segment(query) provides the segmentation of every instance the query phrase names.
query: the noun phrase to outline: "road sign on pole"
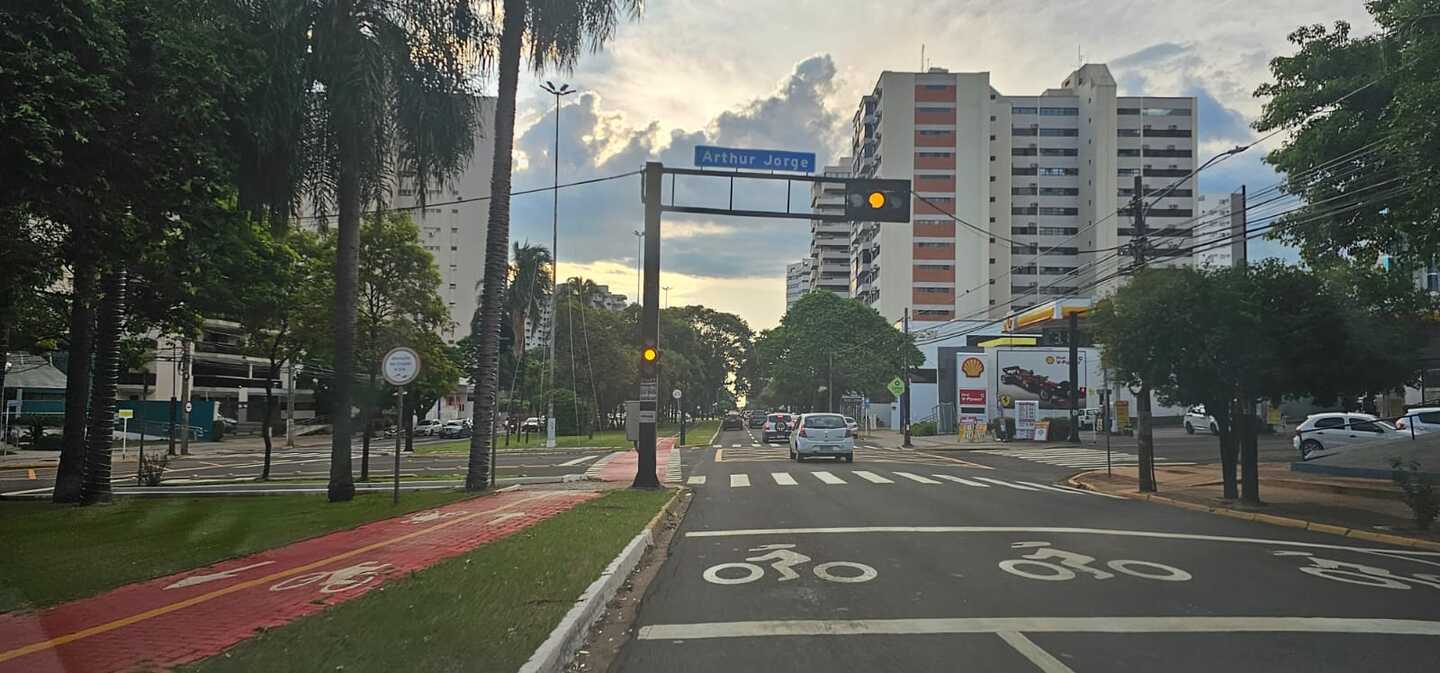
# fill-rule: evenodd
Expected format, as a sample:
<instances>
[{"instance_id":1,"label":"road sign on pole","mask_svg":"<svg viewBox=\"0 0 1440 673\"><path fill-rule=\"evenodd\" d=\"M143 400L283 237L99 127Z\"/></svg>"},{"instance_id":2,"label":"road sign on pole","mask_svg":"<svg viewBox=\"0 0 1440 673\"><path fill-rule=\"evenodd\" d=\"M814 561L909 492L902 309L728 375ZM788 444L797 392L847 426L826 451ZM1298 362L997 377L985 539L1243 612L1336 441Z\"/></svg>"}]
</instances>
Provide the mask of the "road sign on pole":
<instances>
[{"instance_id":1,"label":"road sign on pole","mask_svg":"<svg viewBox=\"0 0 1440 673\"><path fill-rule=\"evenodd\" d=\"M697 145L695 149L695 166L770 171L783 171L809 173L814 172L817 165L815 153L754 149L742 149Z\"/></svg>"},{"instance_id":2,"label":"road sign on pole","mask_svg":"<svg viewBox=\"0 0 1440 673\"><path fill-rule=\"evenodd\" d=\"M893 378L886 386L887 390L897 397L904 393L905 389L905 384L898 376Z\"/></svg>"},{"instance_id":3,"label":"road sign on pole","mask_svg":"<svg viewBox=\"0 0 1440 673\"><path fill-rule=\"evenodd\" d=\"M397 388L398 398L397 430L395 440L392 479L393 477L392 503L398 503L401 445L404 425L408 420L405 413L405 386L417 378L421 368L421 361L417 352L407 347L396 347L387 352L382 360L382 375L386 381Z\"/></svg>"}]
</instances>

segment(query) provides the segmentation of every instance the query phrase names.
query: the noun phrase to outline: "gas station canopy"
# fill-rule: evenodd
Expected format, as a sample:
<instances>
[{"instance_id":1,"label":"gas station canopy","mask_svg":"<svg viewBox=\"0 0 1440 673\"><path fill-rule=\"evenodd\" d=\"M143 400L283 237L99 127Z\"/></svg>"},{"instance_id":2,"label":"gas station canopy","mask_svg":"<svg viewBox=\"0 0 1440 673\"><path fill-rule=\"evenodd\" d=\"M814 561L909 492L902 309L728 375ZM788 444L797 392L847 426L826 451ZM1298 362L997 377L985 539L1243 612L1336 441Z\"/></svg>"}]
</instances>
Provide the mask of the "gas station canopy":
<instances>
[{"instance_id":1,"label":"gas station canopy","mask_svg":"<svg viewBox=\"0 0 1440 673\"><path fill-rule=\"evenodd\" d=\"M1089 298L1069 298L1057 300L1028 309L1021 313L1006 319L1003 326L1003 331L1008 334L1037 334L1048 328L1062 327L1073 313L1083 318L1093 306L1093 300Z\"/></svg>"}]
</instances>

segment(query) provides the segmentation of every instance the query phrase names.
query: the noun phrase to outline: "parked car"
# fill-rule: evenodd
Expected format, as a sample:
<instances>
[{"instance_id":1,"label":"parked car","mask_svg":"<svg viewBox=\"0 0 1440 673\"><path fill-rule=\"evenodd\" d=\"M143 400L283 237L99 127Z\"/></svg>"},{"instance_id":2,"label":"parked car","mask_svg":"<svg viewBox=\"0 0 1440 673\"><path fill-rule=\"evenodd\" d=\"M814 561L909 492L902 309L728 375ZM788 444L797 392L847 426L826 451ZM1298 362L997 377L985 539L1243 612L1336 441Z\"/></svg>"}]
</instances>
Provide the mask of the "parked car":
<instances>
[{"instance_id":1,"label":"parked car","mask_svg":"<svg viewBox=\"0 0 1440 673\"><path fill-rule=\"evenodd\" d=\"M1187 434L1194 434L1197 428L1205 428L1212 434L1218 434L1218 425L1215 421L1212 416L1208 415L1204 405L1197 405L1188 409L1184 417L1184 428Z\"/></svg>"},{"instance_id":2,"label":"parked car","mask_svg":"<svg viewBox=\"0 0 1440 673\"><path fill-rule=\"evenodd\" d=\"M858 434L859 430L859 426L856 420L851 417L845 416L844 419L848 429L850 429L853 433Z\"/></svg>"},{"instance_id":3,"label":"parked car","mask_svg":"<svg viewBox=\"0 0 1440 673\"><path fill-rule=\"evenodd\" d=\"M855 433L848 428L842 415L833 413L811 413L801 415L797 421L795 430L790 434L790 458L801 463L806 457L827 456L853 463Z\"/></svg>"},{"instance_id":4,"label":"parked car","mask_svg":"<svg viewBox=\"0 0 1440 673\"><path fill-rule=\"evenodd\" d=\"M764 427L768 415L764 413L755 413L749 418L748 427L752 429Z\"/></svg>"},{"instance_id":5,"label":"parked car","mask_svg":"<svg viewBox=\"0 0 1440 673\"><path fill-rule=\"evenodd\" d=\"M1412 431L1416 435L1440 431L1440 407L1417 407L1408 410L1404 416L1396 420L1395 424L1397 429L1408 433Z\"/></svg>"},{"instance_id":6,"label":"parked car","mask_svg":"<svg viewBox=\"0 0 1440 673\"><path fill-rule=\"evenodd\" d=\"M738 413L730 412L732 413L727 413L722 421L722 430L739 429L744 429L744 420Z\"/></svg>"},{"instance_id":7,"label":"parked car","mask_svg":"<svg viewBox=\"0 0 1440 673\"><path fill-rule=\"evenodd\" d=\"M1396 427L1369 414L1345 412L1328 412L1309 415L1296 429L1291 444L1299 453L1302 461L1337 453L1348 449L1380 442L1408 439L1408 431L1402 434Z\"/></svg>"},{"instance_id":8,"label":"parked car","mask_svg":"<svg viewBox=\"0 0 1440 673\"><path fill-rule=\"evenodd\" d=\"M471 428L466 422L459 420L452 420L444 423L439 430L438 434L442 438L463 438L471 436Z\"/></svg>"},{"instance_id":9,"label":"parked car","mask_svg":"<svg viewBox=\"0 0 1440 673\"><path fill-rule=\"evenodd\" d=\"M425 419L418 422L414 428L414 436L433 436L438 433L443 424L439 419Z\"/></svg>"},{"instance_id":10,"label":"parked car","mask_svg":"<svg viewBox=\"0 0 1440 673\"><path fill-rule=\"evenodd\" d=\"M774 439L775 441L788 440L791 432L791 425L793 418L790 414L776 413L767 416L762 427L762 441L768 442Z\"/></svg>"},{"instance_id":11,"label":"parked car","mask_svg":"<svg viewBox=\"0 0 1440 673\"><path fill-rule=\"evenodd\" d=\"M523 421L520 427L520 432L540 432L543 428L543 424L540 418L536 417L529 417Z\"/></svg>"}]
</instances>

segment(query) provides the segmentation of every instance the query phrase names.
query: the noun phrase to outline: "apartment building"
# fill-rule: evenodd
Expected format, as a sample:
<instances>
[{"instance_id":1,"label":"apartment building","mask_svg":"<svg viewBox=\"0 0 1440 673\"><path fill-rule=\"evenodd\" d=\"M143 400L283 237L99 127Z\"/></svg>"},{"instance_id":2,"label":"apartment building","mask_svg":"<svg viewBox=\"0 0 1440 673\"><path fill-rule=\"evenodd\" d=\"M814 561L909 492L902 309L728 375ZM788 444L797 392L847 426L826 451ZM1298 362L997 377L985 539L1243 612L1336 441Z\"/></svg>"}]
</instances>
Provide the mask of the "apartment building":
<instances>
[{"instance_id":1,"label":"apartment building","mask_svg":"<svg viewBox=\"0 0 1440 673\"><path fill-rule=\"evenodd\" d=\"M810 281L812 273L812 259L806 258L794 263L786 265L786 305L787 311L803 295L810 290Z\"/></svg>"},{"instance_id":2,"label":"apartment building","mask_svg":"<svg viewBox=\"0 0 1440 673\"><path fill-rule=\"evenodd\" d=\"M527 315L525 322L525 343L527 349L548 348L552 319L553 304L547 304L542 306L538 315ZM591 298L591 306L598 309L603 309L611 311L623 311L628 305L628 297L623 294L610 293L608 285L597 285L598 292Z\"/></svg>"},{"instance_id":3,"label":"apartment building","mask_svg":"<svg viewBox=\"0 0 1440 673\"><path fill-rule=\"evenodd\" d=\"M1034 95L1006 95L992 86L989 72L953 73L937 67L925 72L884 72L853 116L852 175L859 177L911 179L914 193L911 224L856 223L852 228L852 293L893 321L908 310L920 330L928 323L1000 316L1061 297L1095 295L1114 287L1121 279L1115 276L1133 231L1130 201L1138 175L1147 194L1157 194L1195 167L1195 99L1186 97L1119 97L1107 66L1087 63L1065 77L1060 86ZM1194 205L1193 187L1187 183L1149 205L1147 225L1151 249L1178 249L1190 242ZM1167 264L1189 264L1189 256L1153 252Z\"/></svg>"},{"instance_id":4,"label":"apartment building","mask_svg":"<svg viewBox=\"0 0 1440 673\"><path fill-rule=\"evenodd\" d=\"M818 220L811 220L810 269L808 288L829 291L846 298L851 297L851 225L846 222ZM843 182L818 182L811 185L811 207L814 212L843 214L845 186ZM845 178L850 176L851 162L849 156L838 160L837 164L824 167L823 177Z\"/></svg>"},{"instance_id":5,"label":"apartment building","mask_svg":"<svg viewBox=\"0 0 1440 673\"><path fill-rule=\"evenodd\" d=\"M1232 213L1231 194L1201 194L1196 199L1196 208L1199 214L1194 225L1194 235L1192 245L1201 247L1194 252L1194 263L1197 268L1209 269L1230 267L1234 264L1235 256L1228 241L1232 232L1231 217Z\"/></svg>"}]
</instances>

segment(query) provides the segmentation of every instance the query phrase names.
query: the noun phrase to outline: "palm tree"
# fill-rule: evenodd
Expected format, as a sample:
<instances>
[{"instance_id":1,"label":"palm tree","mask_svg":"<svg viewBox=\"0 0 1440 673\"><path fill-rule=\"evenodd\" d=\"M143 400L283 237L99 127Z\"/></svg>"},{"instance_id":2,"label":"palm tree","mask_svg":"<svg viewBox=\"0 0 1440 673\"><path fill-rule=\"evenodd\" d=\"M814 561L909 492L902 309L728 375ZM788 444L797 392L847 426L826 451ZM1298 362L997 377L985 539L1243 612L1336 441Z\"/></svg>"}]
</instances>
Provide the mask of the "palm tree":
<instances>
[{"instance_id":1,"label":"palm tree","mask_svg":"<svg viewBox=\"0 0 1440 673\"><path fill-rule=\"evenodd\" d=\"M502 302L501 291L506 278L506 257L509 234L509 215L517 86L523 51L528 48L529 67L537 73L549 68L572 71L581 51L587 47L596 52L613 36L623 6L631 17L639 16L642 0L576 0L539 2L535 0L503 0L501 7L501 28L498 59L498 96L493 136L494 154L483 289L481 295L481 317L478 365L473 377L475 388L474 424L466 483L467 490L480 490L489 487L490 432L480 430L489 427L496 408L498 388L498 347Z\"/></svg>"},{"instance_id":2,"label":"palm tree","mask_svg":"<svg viewBox=\"0 0 1440 673\"><path fill-rule=\"evenodd\" d=\"M591 279L578 277L572 277L557 289L557 296L568 301L573 301L584 307L596 308L601 295L600 286Z\"/></svg>"},{"instance_id":3,"label":"palm tree","mask_svg":"<svg viewBox=\"0 0 1440 673\"><path fill-rule=\"evenodd\" d=\"M284 157L283 145L293 133L291 110L303 110L298 151L295 182L263 183L250 174L240 181L256 195L244 204L251 212L274 212L275 201L299 199L287 193L291 185L308 196L321 214L335 207L337 236L334 317L333 434L328 494L331 501L351 500L354 490L351 462L351 411L354 392L360 217L365 204L382 202L396 178L405 175L422 202L431 186L459 173L468 161L480 123L477 78L490 63L494 42L487 17L476 11L472 0L231 0L243 22L265 32L259 40L266 86L257 87L239 108L254 115L240 130L256 142L241 156L258 164L259 175Z\"/></svg>"},{"instance_id":4,"label":"palm tree","mask_svg":"<svg viewBox=\"0 0 1440 673\"><path fill-rule=\"evenodd\" d=\"M120 337L123 332L127 272L122 263L117 263L117 267L104 273L104 293L99 303L94 352L95 357L91 395L81 498L83 504L105 503L111 501L111 459L116 401L116 392L120 363Z\"/></svg>"},{"instance_id":5,"label":"palm tree","mask_svg":"<svg viewBox=\"0 0 1440 673\"><path fill-rule=\"evenodd\" d=\"M512 354L517 362L524 356L526 331L525 325L528 318L534 324L538 324L538 318L551 301L553 283L549 269L552 259L549 250L543 246L517 243L513 244L512 262L509 271L510 282L506 289L505 307L511 316L511 328L514 339Z\"/></svg>"}]
</instances>

